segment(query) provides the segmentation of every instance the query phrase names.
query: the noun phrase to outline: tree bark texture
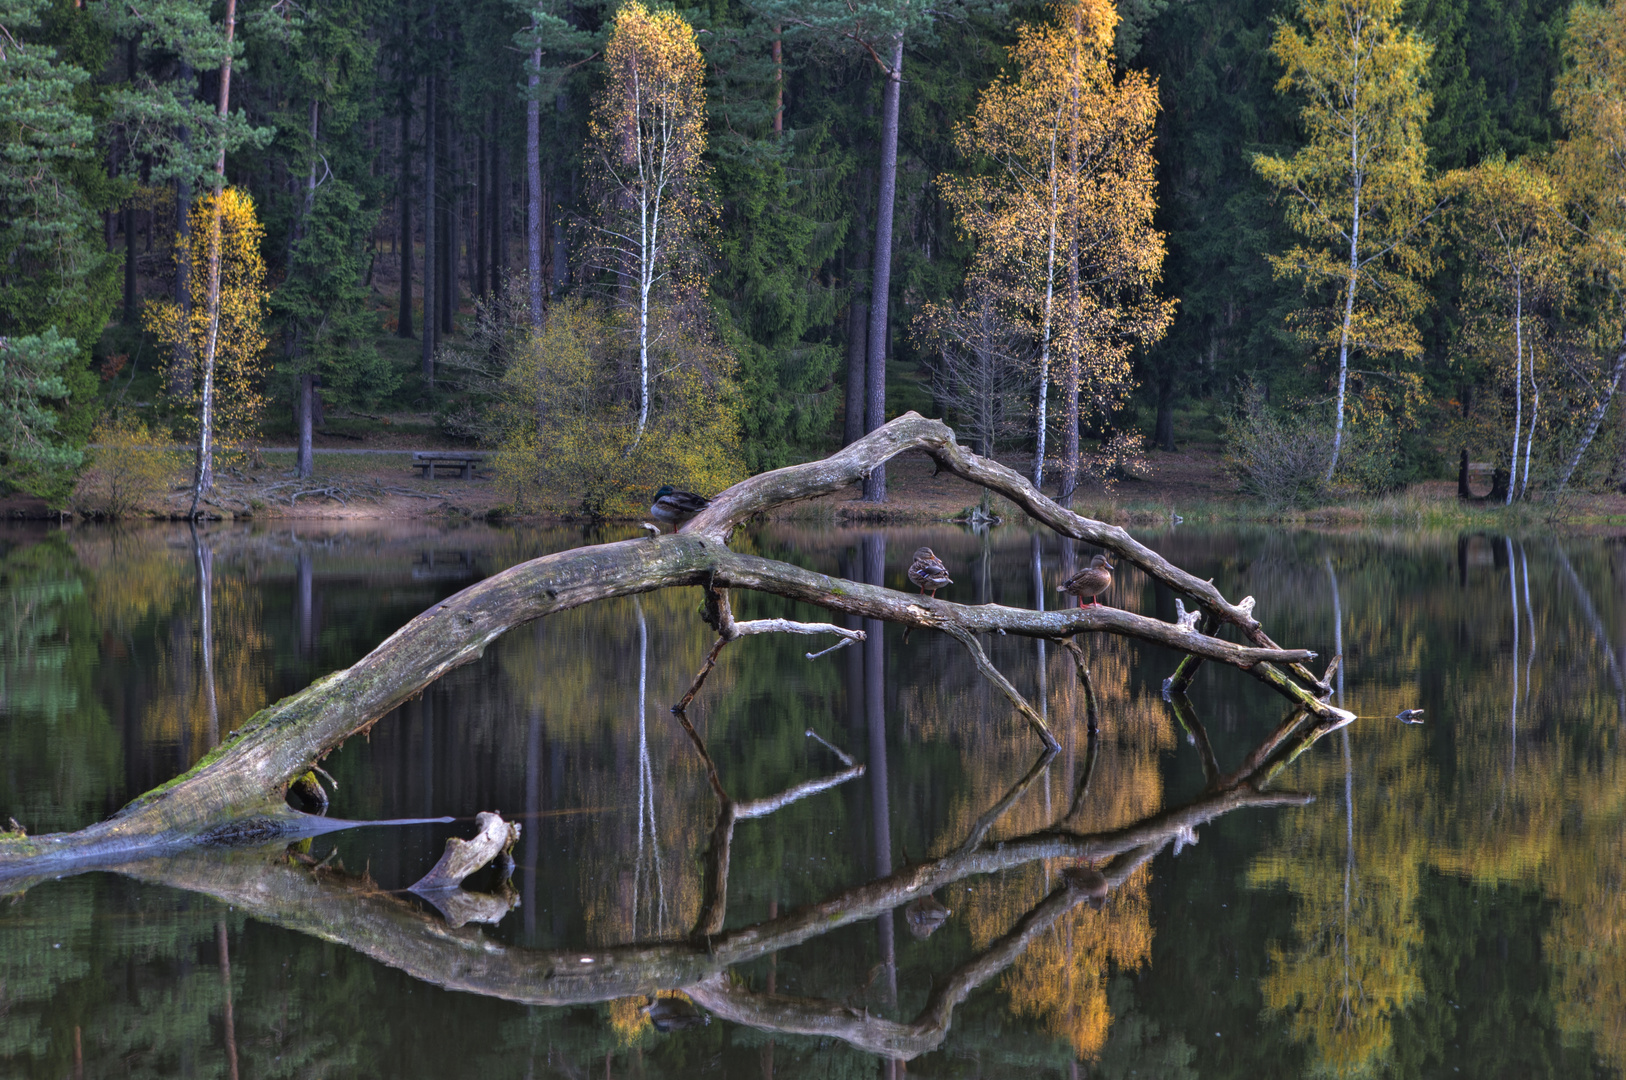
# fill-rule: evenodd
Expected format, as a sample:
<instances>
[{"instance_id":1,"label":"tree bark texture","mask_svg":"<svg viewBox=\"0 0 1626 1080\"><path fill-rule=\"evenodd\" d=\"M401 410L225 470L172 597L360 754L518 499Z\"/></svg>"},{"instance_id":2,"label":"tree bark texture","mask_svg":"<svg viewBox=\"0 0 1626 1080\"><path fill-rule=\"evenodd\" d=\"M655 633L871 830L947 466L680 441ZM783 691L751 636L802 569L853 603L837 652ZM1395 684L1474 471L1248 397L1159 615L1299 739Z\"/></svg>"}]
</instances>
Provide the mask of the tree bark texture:
<instances>
[{"instance_id":1,"label":"tree bark texture","mask_svg":"<svg viewBox=\"0 0 1626 1080\"><path fill-rule=\"evenodd\" d=\"M399 213L400 277L397 336L409 340L415 338L412 287L414 272L414 249L415 241L411 208L410 105L410 96L404 93L401 105L400 126L398 207Z\"/></svg>"},{"instance_id":2,"label":"tree bark texture","mask_svg":"<svg viewBox=\"0 0 1626 1080\"><path fill-rule=\"evenodd\" d=\"M864 436L866 419L865 404L867 336L869 310L867 301L856 295L850 301L848 327L847 370L846 374L843 446L850 445Z\"/></svg>"},{"instance_id":3,"label":"tree bark texture","mask_svg":"<svg viewBox=\"0 0 1626 1080\"><path fill-rule=\"evenodd\" d=\"M542 173L540 127L540 101L538 97L540 81L541 51L539 46L532 53L527 74L529 93L526 103L527 189L528 200L527 229L527 290L531 323L534 329L541 330L543 318L543 252Z\"/></svg>"},{"instance_id":4,"label":"tree bark texture","mask_svg":"<svg viewBox=\"0 0 1626 1080\"><path fill-rule=\"evenodd\" d=\"M890 281L896 185L897 151L904 39L901 31L895 38L884 90L877 204L867 348L865 432L873 432L885 424L886 359L888 338ZM873 470L864 482L864 502L883 503L886 497L886 473L883 465Z\"/></svg>"},{"instance_id":5,"label":"tree bark texture","mask_svg":"<svg viewBox=\"0 0 1626 1080\"><path fill-rule=\"evenodd\" d=\"M435 314L435 279L438 268L436 247L436 142L437 124L436 77L432 73L426 78L424 135L424 223L423 320L421 342L421 376L432 389L434 378L434 349L437 325Z\"/></svg>"},{"instance_id":6,"label":"tree bark texture","mask_svg":"<svg viewBox=\"0 0 1626 1080\"><path fill-rule=\"evenodd\" d=\"M1238 667L1278 690L1326 726L1348 723L1354 715L1327 705L1300 685L1319 683L1302 665L1314 653L1276 648L1253 617L1253 598L1232 605L1211 584L1180 570L1115 526L1080 517L1043 496L1023 477L958 445L948 426L910 412L829 458L766 473L729 488L676 533L572 549L519 564L449 598L413 619L355 665L318 681L237 724L237 730L185 775L136 799L111 819L72 834L0 840L0 866L19 857L54 866L69 866L168 847L281 835L310 827L282 801L287 786L353 735L360 734L448 671L477 658L492 641L516 626L596 600L688 585L766 592L850 615L946 632L966 646L980 670L1001 689L1050 747L1056 745L1038 714L985 657L975 635L995 632L1058 640L1093 631L1123 635ZM944 470L1004 495L1045 526L1113 551L1202 608L1222 624L1232 624L1253 644L1241 645L1120 609L1098 605L1043 612L991 604L968 606L819 574L792 565L730 550L725 544L735 528L756 513L851 486L898 453L923 450ZM1282 672L1288 664L1300 683Z\"/></svg>"}]
</instances>

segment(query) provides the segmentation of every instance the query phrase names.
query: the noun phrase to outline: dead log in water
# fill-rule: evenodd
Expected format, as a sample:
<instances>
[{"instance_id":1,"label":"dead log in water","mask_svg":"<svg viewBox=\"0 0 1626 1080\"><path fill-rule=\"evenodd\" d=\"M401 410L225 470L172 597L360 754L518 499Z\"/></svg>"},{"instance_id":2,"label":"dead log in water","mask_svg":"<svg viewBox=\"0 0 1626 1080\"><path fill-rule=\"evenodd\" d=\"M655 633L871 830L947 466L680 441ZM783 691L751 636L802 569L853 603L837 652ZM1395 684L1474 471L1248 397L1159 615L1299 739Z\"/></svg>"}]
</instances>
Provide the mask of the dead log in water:
<instances>
[{"instance_id":1,"label":"dead log in water","mask_svg":"<svg viewBox=\"0 0 1626 1080\"><path fill-rule=\"evenodd\" d=\"M1114 633L1240 668L1272 686L1326 725L1354 718L1315 696L1321 684L1303 665L1313 652L1278 648L1253 617L1252 605L1232 604L1211 584L1177 568L1118 528L1079 516L1051 501L1015 472L963 449L945 424L908 413L826 459L754 476L720 494L677 534L576 548L520 564L465 589L413 619L361 660L260 711L182 776L139 797L110 819L73 833L30 837L0 834L0 874L56 872L196 844L240 844L302 834L313 826L284 802L287 785L448 671L477 659L491 642L514 627L597 600L681 586L754 590L808 603L833 611L946 632L965 645L975 666L1003 691L1048 747L1057 745L1039 713L985 656L976 635L993 632L1054 639L1089 633ZM1235 625L1250 644L1240 645L1105 605L1046 613L997 605L968 606L835 578L728 548L732 530L753 515L852 486L890 459L907 451L925 452L944 469L1009 498L1035 519L1064 535L1098 544L1163 582L1222 624Z\"/></svg>"}]
</instances>

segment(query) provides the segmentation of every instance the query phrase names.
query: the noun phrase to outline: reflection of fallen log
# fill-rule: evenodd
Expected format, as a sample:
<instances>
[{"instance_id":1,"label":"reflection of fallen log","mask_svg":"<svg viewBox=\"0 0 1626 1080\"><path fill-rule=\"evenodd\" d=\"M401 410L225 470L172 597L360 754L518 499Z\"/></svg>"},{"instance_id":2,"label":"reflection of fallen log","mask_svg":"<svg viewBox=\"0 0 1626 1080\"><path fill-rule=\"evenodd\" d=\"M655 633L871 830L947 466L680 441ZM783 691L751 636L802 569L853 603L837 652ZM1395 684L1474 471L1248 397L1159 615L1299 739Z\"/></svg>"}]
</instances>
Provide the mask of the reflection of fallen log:
<instances>
[{"instance_id":1,"label":"reflection of fallen log","mask_svg":"<svg viewBox=\"0 0 1626 1080\"><path fill-rule=\"evenodd\" d=\"M193 843L250 842L297 834L304 826L282 801L287 784L449 670L476 659L492 641L515 626L593 601L677 586L756 590L844 613L949 633L965 646L980 671L1003 691L1048 747L1056 743L1041 715L991 663L976 636L992 632L1054 639L1101 631L1151 642L1246 670L1322 720L1351 715L1327 706L1310 692L1320 684L1302 665L1312 652L1277 648L1244 604L1231 605L1210 583L1183 572L1118 528L1075 515L1039 493L1022 476L960 448L947 425L909 413L828 458L752 477L724 492L677 534L571 549L518 565L478 583L417 616L350 669L335 673L257 713L185 775L136 799L111 819L71 834L24 838L0 837L0 873L53 873ZM849 486L892 457L907 451L925 451L942 468L999 493L1057 532L1106 547L1188 598L1216 620L1236 626L1250 644L1243 646L1105 605L1045 613L994 605L966 606L812 573L794 565L731 551L726 545L733 528L754 514Z\"/></svg>"},{"instance_id":2,"label":"reflection of fallen log","mask_svg":"<svg viewBox=\"0 0 1626 1080\"><path fill-rule=\"evenodd\" d=\"M472 922L495 924L518 905L519 895L507 882L512 861L508 854L519 837L520 827L504 821L498 814L483 812L476 816L480 831L471 839L449 838L441 860L409 889L436 907L454 929ZM501 856L507 863L499 892L490 894L471 893L461 887L464 880Z\"/></svg>"},{"instance_id":3,"label":"reflection of fallen log","mask_svg":"<svg viewBox=\"0 0 1626 1080\"><path fill-rule=\"evenodd\" d=\"M716 1015L767 1031L835 1037L863 1050L905 1060L940 1046L950 1030L955 1008L976 990L1009 968L1038 937L1083 903L1101 900L1170 843L1191 842L1197 828L1240 808L1305 804L1308 796L1258 790L1262 783L1338 723L1308 720L1298 711L1226 777L1215 774L1202 797L1120 828L1085 835L1065 828L1078 800L1045 829L996 841L987 838L994 824L1029 792L1055 756L1048 751L976 821L957 850L753 925L724 931L732 826L740 818L761 816L861 775L862 767L831 746L848 768L764 798L737 802L727 795L702 738L685 722L719 799L719 820L706 866L701 918L695 934L682 941L643 941L594 950L540 950L508 946L476 928L436 918L403 896L382 890L371 879L291 860L279 846L250 851L189 849L173 856L113 868L136 878L210 895L261 920L347 947L433 985L531 1005L570 1006L679 990ZM1049 858L1075 866L998 940L942 977L914 1020L900 1021L871 1015L834 1000L753 992L728 970L891 912L972 876L994 875ZM460 881L484 859L499 854L515 833L495 815L481 815L479 837L453 843L427 882ZM1201 727L1188 709L1185 722Z\"/></svg>"}]
</instances>

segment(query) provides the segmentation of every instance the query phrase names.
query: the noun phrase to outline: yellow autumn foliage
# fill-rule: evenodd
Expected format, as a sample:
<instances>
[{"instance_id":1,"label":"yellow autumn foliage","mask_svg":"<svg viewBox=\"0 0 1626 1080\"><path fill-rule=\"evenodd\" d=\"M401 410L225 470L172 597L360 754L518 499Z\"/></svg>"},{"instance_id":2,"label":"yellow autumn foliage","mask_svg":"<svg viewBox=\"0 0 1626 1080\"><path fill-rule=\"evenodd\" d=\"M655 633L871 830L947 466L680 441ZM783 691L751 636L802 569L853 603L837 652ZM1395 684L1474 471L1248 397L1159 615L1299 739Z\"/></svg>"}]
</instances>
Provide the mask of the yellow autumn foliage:
<instances>
[{"instance_id":1,"label":"yellow autumn foliage","mask_svg":"<svg viewBox=\"0 0 1626 1080\"><path fill-rule=\"evenodd\" d=\"M177 238L176 253L187 274L189 304L184 308L170 299L148 301L142 323L166 352L162 384L167 398L177 410L181 437L195 439L205 380L202 359L206 356L210 329L209 281L210 239L218 200L220 237L219 312L213 383L212 421L217 452L226 455L245 446L257 435L265 406L266 350L268 342L264 325L269 294L261 251L263 233L251 196L237 188L226 188L217 195L205 194L191 209L189 235Z\"/></svg>"},{"instance_id":2,"label":"yellow autumn foliage","mask_svg":"<svg viewBox=\"0 0 1626 1080\"><path fill-rule=\"evenodd\" d=\"M585 512L593 516L628 516L644 512L655 490L665 483L711 496L744 476L733 357L708 341L708 335L674 318L653 352L658 375L651 379L648 421L641 425L636 358L621 331L629 313L591 300L567 299L554 304L543 331L521 352L502 382L501 438L493 459L498 484L519 508Z\"/></svg>"},{"instance_id":3,"label":"yellow autumn foliage","mask_svg":"<svg viewBox=\"0 0 1626 1080\"><path fill-rule=\"evenodd\" d=\"M150 430L144 422L128 417L106 417L93 432L89 466L80 479L71 500L71 507L79 514L99 517L120 518L155 509L173 480L184 473L186 466L184 455L172 448L168 432Z\"/></svg>"}]
</instances>

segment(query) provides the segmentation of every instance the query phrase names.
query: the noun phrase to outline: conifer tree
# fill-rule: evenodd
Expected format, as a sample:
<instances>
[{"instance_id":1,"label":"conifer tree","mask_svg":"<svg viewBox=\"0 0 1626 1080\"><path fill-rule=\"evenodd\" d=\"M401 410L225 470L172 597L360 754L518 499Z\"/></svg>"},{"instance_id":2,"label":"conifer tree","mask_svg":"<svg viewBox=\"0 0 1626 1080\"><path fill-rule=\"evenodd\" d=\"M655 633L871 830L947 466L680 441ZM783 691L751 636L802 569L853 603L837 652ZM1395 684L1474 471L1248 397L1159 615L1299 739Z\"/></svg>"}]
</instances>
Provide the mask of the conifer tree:
<instances>
[{"instance_id":1,"label":"conifer tree","mask_svg":"<svg viewBox=\"0 0 1626 1080\"><path fill-rule=\"evenodd\" d=\"M0 0L0 223L0 339L8 340L0 367L0 458L7 466L4 483L35 492L57 505L66 497L93 419L95 381L85 364L114 304L118 262L101 244L98 213L121 197L120 186L100 171L92 115L94 89L86 65L97 66L106 59L106 42L79 9L53 10L47 0ZM53 37L70 40L66 51L48 43Z\"/></svg>"}]
</instances>

